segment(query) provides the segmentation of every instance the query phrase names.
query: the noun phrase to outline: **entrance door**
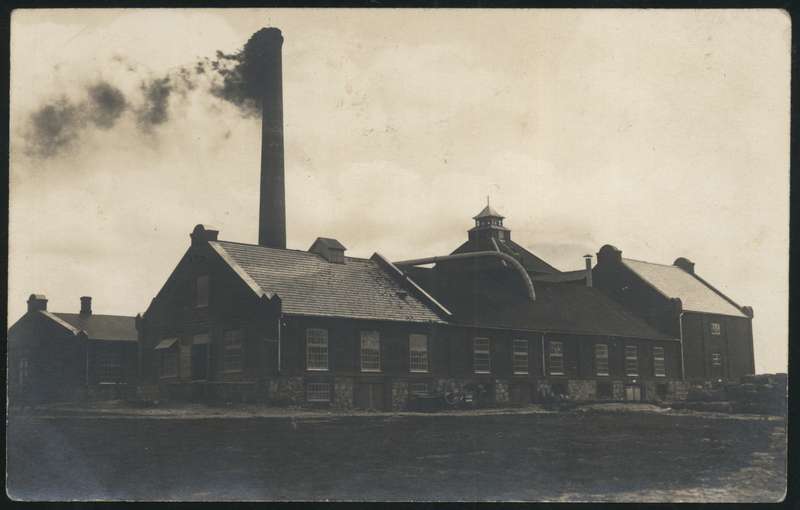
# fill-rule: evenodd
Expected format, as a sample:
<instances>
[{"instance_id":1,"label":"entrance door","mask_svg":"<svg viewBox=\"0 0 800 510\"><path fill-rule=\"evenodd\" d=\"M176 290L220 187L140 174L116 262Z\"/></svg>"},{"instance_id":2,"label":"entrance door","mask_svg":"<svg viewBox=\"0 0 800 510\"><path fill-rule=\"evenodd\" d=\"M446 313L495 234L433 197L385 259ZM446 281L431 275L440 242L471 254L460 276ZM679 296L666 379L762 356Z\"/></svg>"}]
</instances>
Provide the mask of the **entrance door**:
<instances>
[{"instance_id":1,"label":"entrance door","mask_svg":"<svg viewBox=\"0 0 800 510\"><path fill-rule=\"evenodd\" d=\"M208 344L194 344L191 349L191 370L192 380L206 380L208 373Z\"/></svg>"},{"instance_id":2,"label":"entrance door","mask_svg":"<svg viewBox=\"0 0 800 510\"><path fill-rule=\"evenodd\" d=\"M355 385L354 403L356 408L365 409L384 410L384 385L379 383L362 383Z\"/></svg>"},{"instance_id":3,"label":"entrance door","mask_svg":"<svg viewBox=\"0 0 800 510\"><path fill-rule=\"evenodd\" d=\"M625 401L641 401L641 387L637 385L625 385Z\"/></svg>"}]
</instances>

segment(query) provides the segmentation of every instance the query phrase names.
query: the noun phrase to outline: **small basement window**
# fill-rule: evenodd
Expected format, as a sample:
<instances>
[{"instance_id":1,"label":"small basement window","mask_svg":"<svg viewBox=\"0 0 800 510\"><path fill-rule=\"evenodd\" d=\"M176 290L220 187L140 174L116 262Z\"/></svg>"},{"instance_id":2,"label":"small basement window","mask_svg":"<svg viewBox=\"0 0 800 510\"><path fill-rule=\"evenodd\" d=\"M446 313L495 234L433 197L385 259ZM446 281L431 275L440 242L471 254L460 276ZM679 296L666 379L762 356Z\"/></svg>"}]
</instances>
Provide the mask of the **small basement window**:
<instances>
[{"instance_id":1,"label":"small basement window","mask_svg":"<svg viewBox=\"0 0 800 510\"><path fill-rule=\"evenodd\" d=\"M427 396L429 392L428 383L411 383L409 386L409 393L414 396Z\"/></svg>"},{"instance_id":2,"label":"small basement window","mask_svg":"<svg viewBox=\"0 0 800 510\"><path fill-rule=\"evenodd\" d=\"M330 383L322 383L316 382L314 383L308 383L306 388L307 392L307 402L330 402L331 398L331 392Z\"/></svg>"}]
</instances>

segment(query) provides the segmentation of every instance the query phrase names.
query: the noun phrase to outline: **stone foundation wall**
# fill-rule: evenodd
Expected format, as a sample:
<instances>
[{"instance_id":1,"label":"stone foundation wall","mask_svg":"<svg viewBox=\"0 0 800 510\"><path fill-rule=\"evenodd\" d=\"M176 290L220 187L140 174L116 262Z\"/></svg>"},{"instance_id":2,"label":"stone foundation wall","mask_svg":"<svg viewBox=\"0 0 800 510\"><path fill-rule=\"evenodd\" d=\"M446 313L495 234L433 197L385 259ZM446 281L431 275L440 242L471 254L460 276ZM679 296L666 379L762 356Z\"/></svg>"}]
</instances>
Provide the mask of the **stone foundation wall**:
<instances>
[{"instance_id":1,"label":"stone foundation wall","mask_svg":"<svg viewBox=\"0 0 800 510\"><path fill-rule=\"evenodd\" d=\"M570 400L579 401L586 401L595 400L597 395L597 385L595 380L569 380L568 382L567 389Z\"/></svg>"},{"instance_id":2,"label":"stone foundation wall","mask_svg":"<svg viewBox=\"0 0 800 510\"><path fill-rule=\"evenodd\" d=\"M338 408L343 409L349 409L353 408L354 390L354 383L353 378L336 377L334 381L334 388L333 405Z\"/></svg>"},{"instance_id":3,"label":"stone foundation wall","mask_svg":"<svg viewBox=\"0 0 800 510\"><path fill-rule=\"evenodd\" d=\"M270 380L268 384L269 388L269 402L273 405L281 406L290 405L300 405L305 403L305 389L303 377L281 377Z\"/></svg>"}]
</instances>

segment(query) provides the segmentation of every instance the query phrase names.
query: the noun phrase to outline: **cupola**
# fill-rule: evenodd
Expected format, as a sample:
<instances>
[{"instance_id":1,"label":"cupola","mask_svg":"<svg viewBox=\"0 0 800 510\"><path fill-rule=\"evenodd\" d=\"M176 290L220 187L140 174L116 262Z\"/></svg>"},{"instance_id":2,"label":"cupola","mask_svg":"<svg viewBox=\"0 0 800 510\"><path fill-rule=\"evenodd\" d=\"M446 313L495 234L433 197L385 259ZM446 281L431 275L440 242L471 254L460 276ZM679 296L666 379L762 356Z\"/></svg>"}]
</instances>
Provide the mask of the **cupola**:
<instances>
[{"instance_id":1,"label":"cupola","mask_svg":"<svg viewBox=\"0 0 800 510\"><path fill-rule=\"evenodd\" d=\"M503 225L504 216L503 216L491 207L488 196L487 199L487 204L482 211L472 218L475 220L475 226L468 231L470 240L479 240L494 239L500 241L505 241L510 240L510 230Z\"/></svg>"}]
</instances>

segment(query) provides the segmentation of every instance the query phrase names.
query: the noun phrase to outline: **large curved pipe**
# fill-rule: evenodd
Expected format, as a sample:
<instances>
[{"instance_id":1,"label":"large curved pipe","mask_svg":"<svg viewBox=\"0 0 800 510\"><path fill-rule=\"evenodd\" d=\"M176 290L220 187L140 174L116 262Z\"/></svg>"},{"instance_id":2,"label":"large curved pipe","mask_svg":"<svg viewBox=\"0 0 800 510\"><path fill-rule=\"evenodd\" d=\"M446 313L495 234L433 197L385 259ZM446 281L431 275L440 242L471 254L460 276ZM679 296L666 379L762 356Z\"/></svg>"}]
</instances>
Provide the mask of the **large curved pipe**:
<instances>
[{"instance_id":1,"label":"large curved pipe","mask_svg":"<svg viewBox=\"0 0 800 510\"><path fill-rule=\"evenodd\" d=\"M393 264L399 266L403 265L410 266L437 263L443 261L466 259L484 257L492 257L499 258L509 263L519 274L527 289L528 295L531 301L535 301L535 293L532 281L529 275L520 262L511 256L502 252L490 251L481 251L477 252L470 252L452 255L442 256L438 256L400 261Z\"/></svg>"}]
</instances>

